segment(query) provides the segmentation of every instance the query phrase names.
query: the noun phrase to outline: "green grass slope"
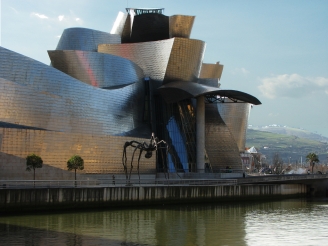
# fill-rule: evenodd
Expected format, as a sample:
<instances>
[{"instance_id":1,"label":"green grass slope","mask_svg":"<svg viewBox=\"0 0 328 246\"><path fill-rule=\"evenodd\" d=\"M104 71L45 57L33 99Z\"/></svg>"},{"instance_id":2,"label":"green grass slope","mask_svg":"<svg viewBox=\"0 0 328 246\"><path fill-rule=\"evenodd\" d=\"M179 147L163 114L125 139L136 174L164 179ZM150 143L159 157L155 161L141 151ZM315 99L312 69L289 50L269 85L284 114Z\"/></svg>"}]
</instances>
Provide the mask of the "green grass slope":
<instances>
[{"instance_id":1,"label":"green grass slope","mask_svg":"<svg viewBox=\"0 0 328 246\"><path fill-rule=\"evenodd\" d=\"M302 161L305 162L305 156L310 152L314 152L319 155L320 162L325 163L327 162L327 157L328 145L327 143L295 136L279 134L249 129L247 130L246 145L248 147L255 146L262 154L266 155L268 161L270 164L273 154L277 152L286 164L289 160L293 163L297 162L300 163L302 155Z\"/></svg>"}]
</instances>

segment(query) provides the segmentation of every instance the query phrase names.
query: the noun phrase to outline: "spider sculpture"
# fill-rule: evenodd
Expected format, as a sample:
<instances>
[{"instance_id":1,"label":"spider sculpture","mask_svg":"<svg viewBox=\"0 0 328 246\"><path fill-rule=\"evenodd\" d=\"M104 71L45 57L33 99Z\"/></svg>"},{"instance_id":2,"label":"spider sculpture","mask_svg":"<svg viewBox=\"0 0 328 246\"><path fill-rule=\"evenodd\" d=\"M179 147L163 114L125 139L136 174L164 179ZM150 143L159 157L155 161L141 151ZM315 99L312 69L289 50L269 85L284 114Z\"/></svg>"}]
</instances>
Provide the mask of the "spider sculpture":
<instances>
[{"instance_id":1,"label":"spider sculpture","mask_svg":"<svg viewBox=\"0 0 328 246\"><path fill-rule=\"evenodd\" d=\"M145 151L145 158L149 159L150 158L152 157L152 152L154 151L158 152L159 149L165 149L165 153L166 157L167 157L169 149L168 145L164 140L158 141L158 140L155 136L153 132L148 145L146 142L141 143L136 141L125 142L124 147L122 161L127 181L128 180L130 180L131 174L133 168L133 164L134 156L136 151L139 150L138 162L137 163L137 168L139 179L140 180L139 168L139 164L142 153ZM132 155L129 175L128 173L127 158L126 149L131 146L134 150L132 154ZM163 155L163 153L161 150L161 154ZM163 157L162 160L164 160Z\"/></svg>"}]
</instances>

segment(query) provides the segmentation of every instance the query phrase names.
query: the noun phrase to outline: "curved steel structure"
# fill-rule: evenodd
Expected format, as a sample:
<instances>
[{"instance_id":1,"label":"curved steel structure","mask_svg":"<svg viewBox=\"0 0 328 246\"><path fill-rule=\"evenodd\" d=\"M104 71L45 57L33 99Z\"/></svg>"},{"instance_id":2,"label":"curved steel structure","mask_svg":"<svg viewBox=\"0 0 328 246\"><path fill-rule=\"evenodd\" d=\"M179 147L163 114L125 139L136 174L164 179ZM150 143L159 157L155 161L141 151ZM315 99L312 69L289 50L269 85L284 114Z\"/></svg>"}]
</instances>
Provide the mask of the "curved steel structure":
<instances>
[{"instance_id":1,"label":"curved steel structure","mask_svg":"<svg viewBox=\"0 0 328 246\"><path fill-rule=\"evenodd\" d=\"M167 40L158 41L150 42L139 43L123 44L102 44L98 46L98 52L103 53L119 56L128 59L132 61L142 68L146 77L148 77L154 80L163 81L168 64L173 44L175 40L173 39L169 39Z\"/></svg>"},{"instance_id":2,"label":"curved steel structure","mask_svg":"<svg viewBox=\"0 0 328 246\"><path fill-rule=\"evenodd\" d=\"M173 81L184 81L188 82L193 81L197 81L200 72L202 61L206 47L205 42L198 40L192 39L178 38L174 38L174 42L171 53L166 72L164 80L164 84Z\"/></svg>"},{"instance_id":3,"label":"curved steel structure","mask_svg":"<svg viewBox=\"0 0 328 246\"><path fill-rule=\"evenodd\" d=\"M55 131L97 134L122 134L137 127L142 126L144 105L144 84L141 79L135 83L118 89L108 90L99 89L83 83L49 66L0 47L0 73L2 78L1 82L5 85L6 96L0 97L2 108L0 111L0 121L35 127Z\"/></svg>"},{"instance_id":4,"label":"curved steel structure","mask_svg":"<svg viewBox=\"0 0 328 246\"><path fill-rule=\"evenodd\" d=\"M65 29L61 37L57 46L56 50L76 50L91 51L96 52L97 50L98 44L107 43L112 43L114 44L121 43L120 35L114 34L110 34L105 32L84 28L80 28L74 27L76 28L71 28Z\"/></svg>"},{"instance_id":5,"label":"curved steel structure","mask_svg":"<svg viewBox=\"0 0 328 246\"><path fill-rule=\"evenodd\" d=\"M215 172L219 169L225 169L228 167L234 169L241 169L241 159L239 153L238 147L233 136L228 128L222 119L217 109L217 104L205 104L205 146L212 170Z\"/></svg>"},{"instance_id":6,"label":"curved steel structure","mask_svg":"<svg viewBox=\"0 0 328 246\"><path fill-rule=\"evenodd\" d=\"M221 116L227 126L232 134L240 152L244 152L245 150L246 138L246 134L248 123L249 114L250 110L251 104L247 103L233 103L231 100L227 99L228 102L230 101L230 103L222 103L217 104L218 109Z\"/></svg>"},{"instance_id":7,"label":"curved steel structure","mask_svg":"<svg viewBox=\"0 0 328 246\"><path fill-rule=\"evenodd\" d=\"M63 51L59 50L57 51L48 51L52 66L57 69L83 82L96 87L109 89L121 87L141 81L144 77L143 71L139 66L127 59L113 55L103 54L95 52L63 50Z\"/></svg>"}]
</instances>

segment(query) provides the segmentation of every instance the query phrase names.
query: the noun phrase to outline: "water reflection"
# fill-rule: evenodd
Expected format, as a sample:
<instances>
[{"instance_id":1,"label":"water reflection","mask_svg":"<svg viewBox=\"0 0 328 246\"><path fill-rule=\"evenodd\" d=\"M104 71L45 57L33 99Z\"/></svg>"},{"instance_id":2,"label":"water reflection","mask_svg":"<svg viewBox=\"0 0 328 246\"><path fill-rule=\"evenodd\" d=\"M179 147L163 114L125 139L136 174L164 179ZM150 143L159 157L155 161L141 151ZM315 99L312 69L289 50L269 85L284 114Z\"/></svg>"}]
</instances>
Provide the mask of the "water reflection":
<instances>
[{"instance_id":1,"label":"water reflection","mask_svg":"<svg viewBox=\"0 0 328 246\"><path fill-rule=\"evenodd\" d=\"M220 204L181 206L164 206L153 208L79 212L73 213L28 215L0 217L0 244L9 245L141 245L248 245L323 245L327 239L326 232L328 227L324 222L328 212L328 201L312 202L304 200L286 200L273 202Z\"/></svg>"}]
</instances>

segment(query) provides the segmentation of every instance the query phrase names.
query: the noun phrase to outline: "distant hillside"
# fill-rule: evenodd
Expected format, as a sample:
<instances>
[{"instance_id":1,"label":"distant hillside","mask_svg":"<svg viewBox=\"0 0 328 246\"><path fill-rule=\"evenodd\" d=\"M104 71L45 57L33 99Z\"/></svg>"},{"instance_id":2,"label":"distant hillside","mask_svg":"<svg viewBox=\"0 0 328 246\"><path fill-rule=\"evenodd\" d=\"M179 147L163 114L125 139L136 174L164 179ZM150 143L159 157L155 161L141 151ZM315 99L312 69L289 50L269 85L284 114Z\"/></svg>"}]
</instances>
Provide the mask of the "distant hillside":
<instances>
[{"instance_id":1,"label":"distant hillside","mask_svg":"<svg viewBox=\"0 0 328 246\"><path fill-rule=\"evenodd\" d=\"M285 126L273 125L268 126L256 127L249 126L249 129L274 133L292 136L296 136L296 137L309 139L322 142L328 142L328 138L318 134L307 131L303 129L294 128Z\"/></svg>"},{"instance_id":2,"label":"distant hillside","mask_svg":"<svg viewBox=\"0 0 328 246\"><path fill-rule=\"evenodd\" d=\"M323 142L321 137L321 142L316 140L312 140L308 138L302 138L295 135L286 135L250 129L248 129L247 132L246 142L246 146L249 147L255 146L262 154L266 155L268 161L270 164L273 154L277 152L282 158L285 163L289 163L289 159L293 163L297 162L300 163L301 161L301 155L302 157L302 161L305 162L305 156L310 152L314 152L318 154L321 162L327 163L327 156L328 146L327 142ZM305 136L311 136L310 134Z\"/></svg>"}]
</instances>

